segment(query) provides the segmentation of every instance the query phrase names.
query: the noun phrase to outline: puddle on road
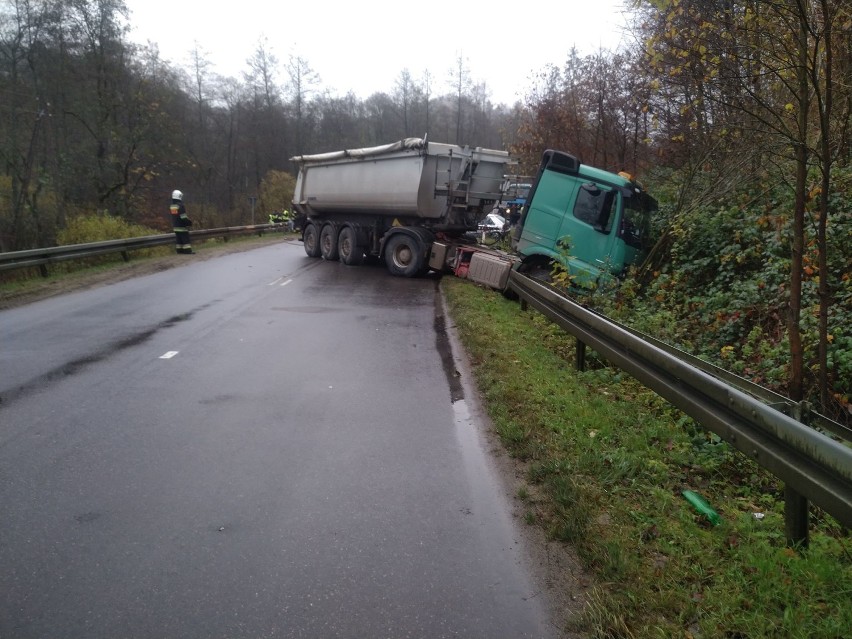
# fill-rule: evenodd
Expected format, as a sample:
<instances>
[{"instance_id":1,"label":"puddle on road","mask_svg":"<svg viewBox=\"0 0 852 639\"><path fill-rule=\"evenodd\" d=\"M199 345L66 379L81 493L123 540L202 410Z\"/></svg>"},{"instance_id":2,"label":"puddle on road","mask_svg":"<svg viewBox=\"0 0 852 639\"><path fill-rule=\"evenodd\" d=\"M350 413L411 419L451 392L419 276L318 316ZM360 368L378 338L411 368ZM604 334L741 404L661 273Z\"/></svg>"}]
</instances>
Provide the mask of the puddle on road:
<instances>
[{"instance_id":1,"label":"puddle on road","mask_svg":"<svg viewBox=\"0 0 852 639\"><path fill-rule=\"evenodd\" d=\"M0 394L0 405L7 406L16 400L42 389L56 381L79 373L92 365L102 361L123 350L142 344L160 331L191 319L198 312L207 308L213 304L206 304L188 312L173 316L152 327L106 345L103 349L81 358L69 361L25 383Z\"/></svg>"},{"instance_id":2,"label":"puddle on road","mask_svg":"<svg viewBox=\"0 0 852 639\"><path fill-rule=\"evenodd\" d=\"M464 398L464 391L460 373L456 367L449 337L447 332L445 315L441 293L436 283L435 292L435 305L434 328L436 335L436 347L441 359L443 369L448 381L451 397L451 401L455 404Z\"/></svg>"},{"instance_id":3,"label":"puddle on road","mask_svg":"<svg viewBox=\"0 0 852 639\"><path fill-rule=\"evenodd\" d=\"M275 311L279 311L299 313L307 313L311 314L328 313L340 312L343 309L332 307L310 306L293 306L291 307L272 307L271 310Z\"/></svg>"}]
</instances>

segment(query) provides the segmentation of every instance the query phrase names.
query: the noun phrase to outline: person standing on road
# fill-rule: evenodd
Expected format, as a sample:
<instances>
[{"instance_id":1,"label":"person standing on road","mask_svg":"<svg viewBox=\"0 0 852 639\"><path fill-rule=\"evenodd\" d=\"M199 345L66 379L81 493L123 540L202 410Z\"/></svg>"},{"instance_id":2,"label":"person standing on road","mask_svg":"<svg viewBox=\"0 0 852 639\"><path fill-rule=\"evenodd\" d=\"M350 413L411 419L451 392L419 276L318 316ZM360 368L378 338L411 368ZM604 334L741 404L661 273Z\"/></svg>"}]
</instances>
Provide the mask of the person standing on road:
<instances>
[{"instance_id":1,"label":"person standing on road","mask_svg":"<svg viewBox=\"0 0 852 639\"><path fill-rule=\"evenodd\" d=\"M292 216L289 210L285 208L282 214L282 222L285 226L285 230L292 232L293 230L293 223Z\"/></svg>"},{"instance_id":2,"label":"person standing on road","mask_svg":"<svg viewBox=\"0 0 852 639\"><path fill-rule=\"evenodd\" d=\"M189 230L193 223L188 216L183 201L183 193L179 190L173 190L170 210L176 242L176 252L180 254L195 254L191 247Z\"/></svg>"}]
</instances>

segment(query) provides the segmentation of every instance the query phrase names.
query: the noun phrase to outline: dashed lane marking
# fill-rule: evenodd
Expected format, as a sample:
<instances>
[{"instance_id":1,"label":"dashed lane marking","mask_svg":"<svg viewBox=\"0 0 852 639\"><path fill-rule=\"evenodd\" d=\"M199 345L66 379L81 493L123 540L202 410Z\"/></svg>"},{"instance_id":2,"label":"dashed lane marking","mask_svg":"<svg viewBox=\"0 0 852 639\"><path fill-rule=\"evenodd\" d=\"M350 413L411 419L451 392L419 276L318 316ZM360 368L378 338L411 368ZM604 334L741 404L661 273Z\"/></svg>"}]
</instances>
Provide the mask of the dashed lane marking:
<instances>
[{"instance_id":1,"label":"dashed lane marking","mask_svg":"<svg viewBox=\"0 0 852 639\"><path fill-rule=\"evenodd\" d=\"M169 351L160 356L160 359L170 359L177 355L179 351Z\"/></svg>"}]
</instances>

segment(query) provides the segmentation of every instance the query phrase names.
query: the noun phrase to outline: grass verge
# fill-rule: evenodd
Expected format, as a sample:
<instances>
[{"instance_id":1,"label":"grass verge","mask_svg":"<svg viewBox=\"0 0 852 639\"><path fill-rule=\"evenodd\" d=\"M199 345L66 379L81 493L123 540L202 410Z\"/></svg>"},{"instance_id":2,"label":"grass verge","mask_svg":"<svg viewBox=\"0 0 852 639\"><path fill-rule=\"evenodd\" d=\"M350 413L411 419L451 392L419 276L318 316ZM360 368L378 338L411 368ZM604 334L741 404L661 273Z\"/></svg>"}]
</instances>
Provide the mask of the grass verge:
<instances>
[{"instance_id":1,"label":"grass verge","mask_svg":"<svg viewBox=\"0 0 852 639\"><path fill-rule=\"evenodd\" d=\"M550 535L575 547L583 563L598 580L574 629L598 638L671 637L750 639L767 638L835 638L852 636L852 556L848 534L835 520L815 509L809 549L785 548L782 492L778 480L620 371L593 359L585 373L574 371L574 339L534 311L522 311L520 305L462 279L444 278L442 285L449 311L468 355L491 418L508 451L525 466L528 488L522 486L517 495L530 498L526 523L544 526ZM683 499L683 490L697 491L723 518L716 526Z\"/></svg>"}]
</instances>

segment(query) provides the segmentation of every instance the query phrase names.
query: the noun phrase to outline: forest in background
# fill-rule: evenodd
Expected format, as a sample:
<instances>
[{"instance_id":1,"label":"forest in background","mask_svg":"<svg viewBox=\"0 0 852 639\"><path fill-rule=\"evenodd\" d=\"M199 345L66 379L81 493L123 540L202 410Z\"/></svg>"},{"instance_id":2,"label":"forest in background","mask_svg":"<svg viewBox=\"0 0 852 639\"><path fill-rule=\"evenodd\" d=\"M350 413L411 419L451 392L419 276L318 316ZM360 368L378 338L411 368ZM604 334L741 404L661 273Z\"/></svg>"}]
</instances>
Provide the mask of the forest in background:
<instances>
[{"instance_id":1,"label":"forest in background","mask_svg":"<svg viewBox=\"0 0 852 639\"><path fill-rule=\"evenodd\" d=\"M219 78L199 51L188 69L162 62L156 50L130 43L123 0L0 0L0 251L52 246L79 217L108 217L154 229L166 229L165 208L172 188L184 190L194 219L202 228L245 224L287 204L294 168L288 158L298 154L371 146L425 133L434 141L507 149L520 159L519 172L533 173L544 148L565 149L590 165L635 174L662 204L654 225L657 242L644 269L617 294L594 300L611 314L794 399L807 400L831 418L849 421L852 380L852 216L849 124L852 117L852 5L849 0L708 1L652 0L625 2L632 17L633 47L581 57L571 50L529 80L524 99L512 105L494 104L463 58L446 74L415 78L403 68L394 86L363 99L327 92L308 61L295 55L280 61L266 42L260 42L240 78Z\"/></svg>"}]
</instances>

